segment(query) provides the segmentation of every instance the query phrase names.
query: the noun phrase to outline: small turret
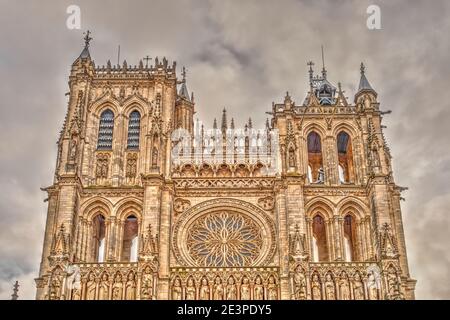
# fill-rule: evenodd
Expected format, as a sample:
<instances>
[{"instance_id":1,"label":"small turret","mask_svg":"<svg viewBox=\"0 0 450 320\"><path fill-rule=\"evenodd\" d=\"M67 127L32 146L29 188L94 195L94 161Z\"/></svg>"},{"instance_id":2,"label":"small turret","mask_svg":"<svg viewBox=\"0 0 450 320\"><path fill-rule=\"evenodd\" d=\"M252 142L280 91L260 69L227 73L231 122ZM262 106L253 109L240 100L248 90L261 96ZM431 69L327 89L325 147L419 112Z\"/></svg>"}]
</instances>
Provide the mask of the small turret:
<instances>
[{"instance_id":1,"label":"small turret","mask_svg":"<svg viewBox=\"0 0 450 320\"><path fill-rule=\"evenodd\" d=\"M358 90L358 91L355 96L355 103L362 103L364 104L366 108L368 108L372 102L376 102L377 96L377 92L373 89L368 80L365 74L365 67L363 63L361 63L360 70L360 75L361 73L360 80ZM370 99L359 99L365 96L369 98Z\"/></svg>"},{"instance_id":2,"label":"small turret","mask_svg":"<svg viewBox=\"0 0 450 320\"><path fill-rule=\"evenodd\" d=\"M194 114L194 99L193 92L191 97L187 88L186 73L186 69L187 68L183 67L182 74L182 81L180 82L181 86L178 93L175 111L175 123L178 128L183 128L187 130L192 134L193 132L194 122L193 118Z\"/></svg>"}]
</instances>

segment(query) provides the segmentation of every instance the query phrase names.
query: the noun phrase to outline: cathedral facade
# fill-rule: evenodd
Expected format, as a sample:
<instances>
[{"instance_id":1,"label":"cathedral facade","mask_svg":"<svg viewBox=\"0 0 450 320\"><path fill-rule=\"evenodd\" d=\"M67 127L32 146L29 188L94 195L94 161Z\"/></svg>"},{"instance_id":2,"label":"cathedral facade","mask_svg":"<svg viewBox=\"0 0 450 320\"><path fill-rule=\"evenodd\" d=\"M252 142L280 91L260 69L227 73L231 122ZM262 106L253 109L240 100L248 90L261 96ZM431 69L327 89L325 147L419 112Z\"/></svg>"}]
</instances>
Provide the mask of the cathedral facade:
<instances>
[{"instance_id":1,"label":"cathedral facade","mask_svg":"<svg viewBox=\"0 0 450 320\"><path fill-rule=\"evenodd\" d=\"M184 69L182 79L177 78L177 64L155 58L150 66L148 58L136 65L96 66L90 56L88 31L83 51L72 65L69 81L70 92L67 113L59 139L54 183L44 189L48 194L48 211L40 272L36 282L38 299L63 300L279 300L355 300L414 299L415 282L409 274L400 203L403 189L394 183L389 148L383 134L382 115L376 92L369 83L362 64L359 88L352 103L345 96L340 85L336 87L328 81L325 67L319 75L314 75L313 63L308 63L310 86L303 104L295 104L287 92L283 103L273 103L265 129L256 131L250 121L239 131L223 110L221 122L210 130L194 122L195 104L193 94L189 94ZM176 132L185 133L182 140Z\"/></svg>"}]
</instances>

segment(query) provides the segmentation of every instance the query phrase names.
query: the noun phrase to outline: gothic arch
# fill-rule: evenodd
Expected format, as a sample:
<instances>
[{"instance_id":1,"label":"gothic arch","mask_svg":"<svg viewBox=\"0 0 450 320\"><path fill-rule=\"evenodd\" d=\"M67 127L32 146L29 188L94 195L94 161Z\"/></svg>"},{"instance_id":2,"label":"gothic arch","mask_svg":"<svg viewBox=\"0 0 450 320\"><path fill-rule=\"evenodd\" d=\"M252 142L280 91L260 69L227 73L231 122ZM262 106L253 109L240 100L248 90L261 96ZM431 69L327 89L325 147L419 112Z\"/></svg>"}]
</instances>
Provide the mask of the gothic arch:
<instances>
[{"instance_id":1,"label":"gothic arch","mask_svg":"<svg viewBox=\"0 0 450 320\"><path fill-rule=\"evenodd\" d=\"M304 125L302 131L302 136L306 138L311 132L316 132L320 137L322 141L326 138L327 134L326 135L326 130L325 126L320 123L316 122L311 122Z\"/></svg>"},{"instance_id":2,"label":"gothic arch","mask_svg":"<svg viewBox=\"0 0 450 320\"><path fill-rule=\"evenodd\" d=\"M126 198L128 199L123 199L118 202L115 206L115 215L121 222L125 221L130 214L132 214L137 218L139 222L142 221L142 201L136 198Z\"/></svg>"},{"instance_id":3,"label":"gothic arch","mask_svg":"<svg viewBox=\"0 0 450 320\"><path fill-rule=\"evenodd\" d=\"M353 213L355 218L359 221L363 219L367 216L369 215L370 211L366 205L360 199L353 197L348 197L343 199L337 204L336 209L338 213L341 217L345 217L349 212Z\"/></svg>"},{"instance_id":4,"label":"gothic arch","mask_svg":"<svg viewBox=\"0 0 450 320\"><path fill-rule=\"evenodd\" d=\"M90 108L92 110L90 114L94 116L94 117L98 119L103 111L107 109L109 109L114 113L115 119L120 113L120 104L117 100L109 98L110 99L102 99L98 101L93 103Z\"/></svg>"},{"instance_id":5,"label":"gothic arch","mask_svg":"<svg viewBox=\"0 0 450 320\"><path fill-rule=\"evenodd\" d=\"M332 134L335 138L342 131L347 133L350 136L352 143L354 140L358 135L357 133L358 131L353 124L350 123L345 121L341 121L336 124L333 129Z\"/></svg>"},{"instance_id":6,"label":"gothic arch","mask_svg":"<svg viewBox=\"0 0 450 320\"><path fill-rule=\"evenodd\" d=\"M305 208L306 213L307 217L312 218L318 213L321 213L325 221L329 220L333 217L335 205L329 200L323 197L316 197L307 202Z\"/></svg>"},{"instance_id":7,"label":"gothic arch","mask_svg":"<svg viewBox=\"0 0 450 320\"><path fill-rule=\"evenodd\" d=\"M103 214L105 218L110 217L112 212L113 212L113 205L108 199L101 197L95 197L82 204L80 211L81 212L83 217L88 220L92 220L99 212Z\"/></svg>"},{"instance_id":8,"label":"gothic arch","mask_svg":"<svg viewBox=\"0 0 450 320\"><path fill-rule=\"evenodd\" d=\"M139 111L139 112L142 116L143 117L148 115L148 111L147 113L146 110L149 110L149 104L144 100L138 96L134 95L128 98L127 98L123 104L122 114L126 117L128 118L130 113L135 109Z\"/></svg>"},{"instance_id":9,"label":"gothic arch","mask_svg":"<svg viewBox=\"0 0 450 320\"><path fill-rule=\"evenodd\" d=\"M250 247L255 243L257 253L252 257L251 266L265 265L271 262L275 253L276 247L276 228L272 218L267 215L262 209L250 203L241 200L229 198L223 198L221 199L214 199L205 201L194 206L185 211L173 227L172 234L172 245L175 256L179 263L192 266L200 266L200 262L194 258L192 254L193 246L187 243L187 238L192 239L189 234L195 231L196 223L208 219L212 219L216 223L222 224L221 219L216 219L218 215L225 214L226 217L230 217L230 221L234 221L239 220L239 223L246 223L250 230L257 230L260 232L257 236L251 235ZM243 266L247 266L247 259L246 262ZM224 264L224 266L230 266L231 265Z\"/></svg>"}]
</instances>

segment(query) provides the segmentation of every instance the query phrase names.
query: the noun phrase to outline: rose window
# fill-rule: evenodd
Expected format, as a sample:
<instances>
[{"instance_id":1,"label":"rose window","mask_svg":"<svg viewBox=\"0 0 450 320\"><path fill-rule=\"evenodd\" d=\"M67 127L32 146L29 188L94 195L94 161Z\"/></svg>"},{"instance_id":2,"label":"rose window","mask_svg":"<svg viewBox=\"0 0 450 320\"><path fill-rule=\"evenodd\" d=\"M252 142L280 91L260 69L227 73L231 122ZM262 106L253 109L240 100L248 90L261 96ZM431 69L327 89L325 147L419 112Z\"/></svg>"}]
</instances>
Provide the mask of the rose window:
<instances>
[{"instance_id":1,"label":"rose window","mask_svg":"<svg viewBox=\"0 0 450 320\"><path fill-rule=\"evenodd\" d=\"M263 237L259 225L249 217L235 212L219 211L221 212L213 212L202 216L195 220L189 227L187 231L186 243L188 251L190 255L197 265L208 267L235 267L252 265L256 259L260 256L263 245Z\"/></svg>"}]
</instances>

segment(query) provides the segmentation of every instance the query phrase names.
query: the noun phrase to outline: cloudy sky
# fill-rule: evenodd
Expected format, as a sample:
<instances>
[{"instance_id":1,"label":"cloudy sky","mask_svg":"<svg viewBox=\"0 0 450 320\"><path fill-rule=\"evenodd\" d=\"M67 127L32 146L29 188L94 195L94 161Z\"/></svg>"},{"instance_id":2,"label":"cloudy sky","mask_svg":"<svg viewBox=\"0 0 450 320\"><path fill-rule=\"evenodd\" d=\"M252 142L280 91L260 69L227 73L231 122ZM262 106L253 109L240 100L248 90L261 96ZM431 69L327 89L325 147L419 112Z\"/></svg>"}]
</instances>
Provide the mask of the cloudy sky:
<instances>
[{"instance_id":1,"label":"cloudy sky","mask_svg":"<svg viewBox=\"0 0 450 320\"><path fill-rule=\"evenodd\" d=\"M302 102L308 88L306 61L315 60L317 70L320 64L320 46L324 45L329 79L336 84L339 80L351 100L358 85L360 61L366 62L368 79L379 94L383 110L392 110L393 114L385 117L386 133L394 158L395 181L400 185L409 187L402 205L411 273L418 280L416 297L426 299L450 298L450 54L450 2L446 0L420 1L343 0L229 1L96 1L0 0L0 180L0 299L9 299L14 280L20 280L20 298L33 298L35 291L33 278L37 277L43 238L46 213L45 194L38 188L51 185L56 156L56 142L67 105L66 96L69 67L82 50L82 32L89 28L93 33L91 54L97 65L106 64L107 59L117 61L117 45L121 45L121 59L126 58L129 64L135 64L146 55L166 57L188 67L188 87L195 92L199 118L210 124L225 106L238 124L251 115L255 123L262 124L273 101L281 102L287 89L298 103ZM81 8L81 30L69 30L66 26L66 8L73 3ZM372 4L380 5L382 30L370 30L366 27L367 7Z\"/></svg>"}]
</instances>

